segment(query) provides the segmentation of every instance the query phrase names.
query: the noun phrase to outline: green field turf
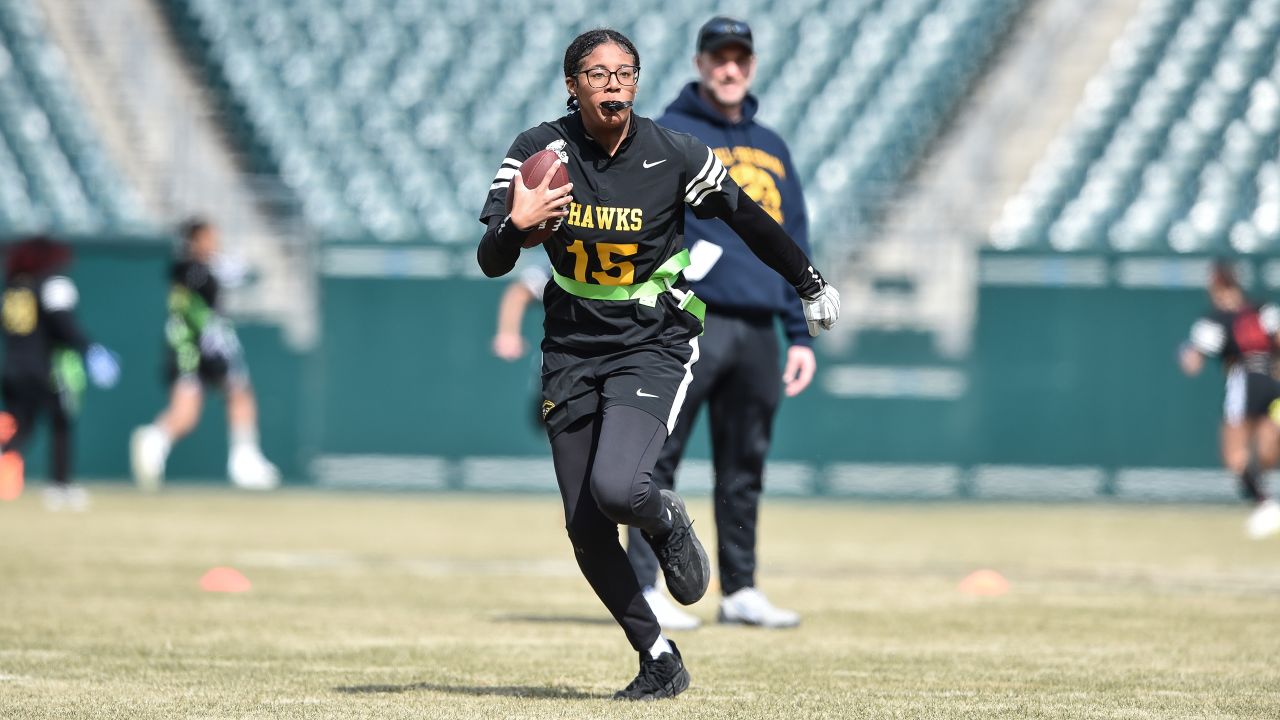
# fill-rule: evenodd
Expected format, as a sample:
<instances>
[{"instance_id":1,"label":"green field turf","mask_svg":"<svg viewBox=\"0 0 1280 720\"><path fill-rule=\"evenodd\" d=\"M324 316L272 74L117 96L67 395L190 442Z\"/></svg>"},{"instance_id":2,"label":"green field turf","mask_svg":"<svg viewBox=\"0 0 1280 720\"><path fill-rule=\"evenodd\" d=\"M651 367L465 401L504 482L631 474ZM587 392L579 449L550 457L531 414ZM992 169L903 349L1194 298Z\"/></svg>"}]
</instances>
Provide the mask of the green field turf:
<instances>
[{"instance_id":1,"label":"green field turf","mask_svg":"<svg viewBox=\"0 0 1280 720\"><path fill-rule=\"evenodd\" d=\"M761 584L776 602L804 613L798 630L770 631L715 626L676 635L694 680L690 690L675 701L638 705L606 700L635 673L636 657L576 571L554 496L374 495L294 491L255 497L221 490L176 491L153 497L103 487L88 514L48 514L33 492L0 510L0 718L1083 718L1280 717L1280 539L1251 543L1242 536L1243 507L897 505L771 501L764 508ZM956 586L968 572L988 566L1007 575L1012 590L999 599L962 596ZM237 595L203 593L197 583L205 569L234 565L254 583L251 592ZM697 499L690 504L700 531L710 536L709 504ZM695 613L713 621L715 585Z\"/></svg>"}]
</instances>

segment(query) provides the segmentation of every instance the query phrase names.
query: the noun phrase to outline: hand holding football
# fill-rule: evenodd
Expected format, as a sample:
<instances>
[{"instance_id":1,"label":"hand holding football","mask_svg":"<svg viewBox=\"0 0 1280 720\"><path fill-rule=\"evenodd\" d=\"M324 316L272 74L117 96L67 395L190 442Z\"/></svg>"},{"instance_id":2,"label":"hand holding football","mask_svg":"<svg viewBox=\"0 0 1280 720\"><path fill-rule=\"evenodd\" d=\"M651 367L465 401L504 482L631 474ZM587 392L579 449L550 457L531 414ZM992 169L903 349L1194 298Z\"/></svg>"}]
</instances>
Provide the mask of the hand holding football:
<instances>
[{"instance_id":1,"label":"hand holding football","mask_svg":"<svg viewBox=\"0 0 1280 720\"><path fill-rule=\"evenodd\" d=\"M566 214L572 188L568 173L553 150L541 150L525 160L507 190L506 204L513 223L520 229L531 229L524 243L525 249L542 244L559 229Z\"/></svg>"}]
</instances>

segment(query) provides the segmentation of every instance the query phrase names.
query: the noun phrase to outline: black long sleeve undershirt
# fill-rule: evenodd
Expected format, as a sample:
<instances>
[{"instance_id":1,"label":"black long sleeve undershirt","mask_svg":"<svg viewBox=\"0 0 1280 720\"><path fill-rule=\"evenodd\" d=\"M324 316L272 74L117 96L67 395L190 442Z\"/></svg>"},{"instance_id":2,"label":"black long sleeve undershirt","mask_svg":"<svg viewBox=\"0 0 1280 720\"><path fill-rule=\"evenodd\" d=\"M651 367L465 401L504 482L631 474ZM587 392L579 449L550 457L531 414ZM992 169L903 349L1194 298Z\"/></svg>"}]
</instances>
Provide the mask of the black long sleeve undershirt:
<instances>
[{"instance_id":1,"label":"black long sleeve undershirt","mask_svg":"<svg viewBox=\"0 0 1280 720\"><path fill-rule=\"evenodd\" d=\"M813 298L820 292L826 283L800 248L777 222L740 188L736 206L732 212L720 218L740 236L753 253L794 287L802 298Z\"/></svg>"},{"instance_id":2,"label":"black long sleeve undershirt","mask_svg":"<svg viewBox=\"0 0 1280 720\"><path fill-rule=\"evenodd\" d=\"M492 216L489 222L489 226L481 240L477 252L477 261L486 277L495 278L505 275L513 269L518 259L528 232L517 229L513 223L509 222L509 216Z\"/></svg>"}]
</instances>

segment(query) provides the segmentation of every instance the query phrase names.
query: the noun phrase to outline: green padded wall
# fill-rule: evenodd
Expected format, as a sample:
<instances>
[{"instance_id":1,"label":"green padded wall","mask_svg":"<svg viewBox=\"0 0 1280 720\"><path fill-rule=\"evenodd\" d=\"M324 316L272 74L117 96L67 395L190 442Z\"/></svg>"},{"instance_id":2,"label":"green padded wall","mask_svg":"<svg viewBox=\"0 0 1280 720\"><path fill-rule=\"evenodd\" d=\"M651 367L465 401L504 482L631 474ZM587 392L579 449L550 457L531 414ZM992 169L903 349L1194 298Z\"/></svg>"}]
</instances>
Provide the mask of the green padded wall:
<instances>
[{"instance_id":1,"label":"green padded wall","mask_svg":"<svg viewBox=\"0 0 1280 720\"><path fill-rule=\"evenodd\" d=\"M1183 273L1172 282L1131 285L1116 281L1123 259L1099 258L1104 278L1092 284L1060 282L1053 273L1031 281L983 283L978 289L978 319L969 356L953 362L939 358L926 337L902 333L865 334L849 354L832 354L819 342L820 375L805 395L785 401L777 421L772 461L801 475L798 492L834 492L878 473L877 493L894 495L899 476L905 478L902 495L912 497L910 474L932 474L938 484L926 493L963 496L980 490L991 467L1086 470L1088 493L1114 491L1117 476L1134 469L1158 475L1166 468L1209 470L1217 466L1216 435L1221 389L1220 371L1212 365L1199 379L1182 378L1175 363L1175 349L1205 305L1204 293ZM466 462L475 458L546 458L546 441L531 418L537 379L530 360L507 364L489 354L496 307L506 282L444 272L430 277L326 277L323 281L323 340L316 354L308 393L314 392L317 456L427 457L446 463L441 487L472 484ZM962 389L951 397L834 393L822 374L841 367L940 368L962 378ZM708 458L705 428L698 427L688 455L695 460ZM526 337L540 337L536 308L526 319ZM1209 496L1230 495L1229 485L1213 486ZM462 253L447 267L465 267ZM524 473L523 466L494 472ZM551 489L542 475L535 487ZM483 480L502 487L502 477Z\"/></svg>"},{"instance_id":2,"label":"green padded wall","mask_svg":"<svg viewBox=\"0 0 1280 720\"><path fill-rule=\"evenodd\" d=\"M1111 492L1126 471L1167 468L1208 470L1213 498L1231 490L1214 474L1222 376L1213 366L1197 379L1186 379L1177 371L1174 350L1206 303L1189 270L1166 282L1127 284L1117 280L1123 260L1103 258L1103 279L1085 284L1063 282L1052 272L1027 281L985 281L978 287L978 319L969 356L951 362L936 356L926 336L897 333L863 334L852 353L834 355L819 341L820 376L804 395L784 401L777 423L770 475L774 492L946 498L982 492L988 468L1046 467L1050 480L1062 469L1086 468L1082 492ZM287 349L275 327L240 327L259 397L264 449L292 480L342 486L344 469L317 472L327 458L426 459L430 463L399 468L401 480L437 475L422 487L517 487L551 490L545 438L535 420L537 381L533 358L507 364L489 353L496 309L505 282L434 270L421 277L328 273L321 278L321 334L317 346L305 355ZM90 390L77 437L79 476L116 479L127 476L127 436L133 427L152 418L165 400L160 368L168 244L121 241L81 243L72 273L82 292L81 320L94 336L120 353L125 366L120 387L111 391ZM962 379L961 390L950 396L835 392L826 372L860 368L940 368ZM169 470L175 481L223 478L226 449L225 408L214 394L199 430L175 449ZM705 427L698 427L690 447L691 467L708 457ZM47 451L42 438L30 454L31 475L43 476ZM539 337L540 311L526 317L526 337ZM376 484L384 472L376 463L361 472L361 481ZM465 271L465 252L443 266ZM1271 277L1260 260L1249 277Z\"/></svg>"}]
</instances>

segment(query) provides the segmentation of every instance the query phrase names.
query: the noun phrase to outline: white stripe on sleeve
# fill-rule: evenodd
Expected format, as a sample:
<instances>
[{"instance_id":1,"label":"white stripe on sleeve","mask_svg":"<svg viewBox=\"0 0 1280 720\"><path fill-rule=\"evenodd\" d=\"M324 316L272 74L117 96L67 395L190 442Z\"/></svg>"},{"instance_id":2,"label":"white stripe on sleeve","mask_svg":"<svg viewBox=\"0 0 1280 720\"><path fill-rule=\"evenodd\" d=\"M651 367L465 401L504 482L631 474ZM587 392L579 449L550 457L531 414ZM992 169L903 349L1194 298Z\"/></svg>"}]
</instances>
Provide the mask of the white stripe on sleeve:
<instances>
[{"instance_id":1,"label":"white stripe on sleeve","mask_svg":"<svg viewBox=\"0 0 1280 720\"><path fill-rule=\"evenodd\" d=\"M727 170L721 164L719 174L713 178L713 184L705 188L695 199L690 205L696 207L700 205L706 197L715 192L721 191L724 178L727 174Z\"/></svg>"},{"instance_id":2,"label":"white stripe on sleeve","mask_svg":"<svg viewBox=\"0 0 1280 720\"><path fill-rule=\"evenodd\" d=\"M1196 322L1191 329L1190 342L1202 354L1213 356L1219 355L1223 350L1225 343L1225 328L1219 323L1206 319L1201 319Z\"/></svg>"},{"instance_id":3,"label":"white stripe on sleeve","mask_svg":"<svg viewBox=\"0 0 1280 720\"><path fill-rule=\"evenodd\" d=\"M694 186L708 175L712 167L712 163L717 160L712 150L708 147L708 157L698 174L686 185L686 198L690 197L693 193Z\"/></svg>"},{"instance_id":4,"label":"white stripe on sleeve","mask_svg":"<svg viewBox=\"0 0 1280 720\"><path fill-rule=\"evenodd\" d=\"M708 159L698 177L687 186L687 192L685 198L685 202L696 208L711 192L715 192L721 190L723 179L727 174L727 170L712 151L708 148Z\"/></svg>"},{"instance_id":5,"label":"white stripe on sleeve","mask_svg":"<svg viewBox=\"0 0 1280 720\"><path fill-rule=\"evenodd\" d=\"M1260 308L1259 313L1260 324L1267 333L1273 335L1280 332L1280 308L1272 304L1266 304Z\"/></svg>"},{"instance_id":6,"label":"white stripe on sleeve","mask_svg":"<svg viewBox=\"0 0 1280 720\"><path fill-rule=\"evenodd\" d=\"M41 291L41 301L45 310L50 312L69 311L74 309L78 302L78 292L75 285L69 278L62 276L55 276L46 280Z\"/></svg>"}]
</instances>

